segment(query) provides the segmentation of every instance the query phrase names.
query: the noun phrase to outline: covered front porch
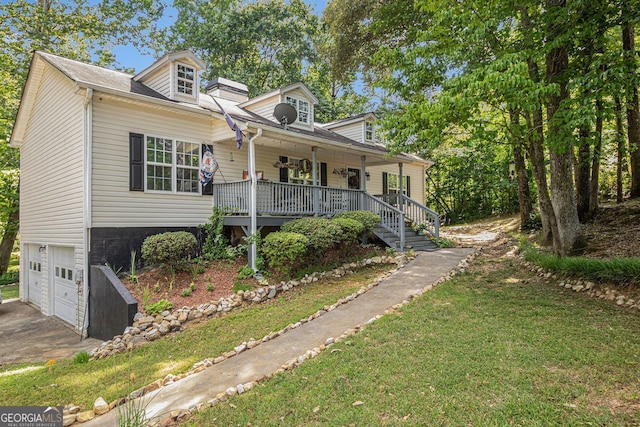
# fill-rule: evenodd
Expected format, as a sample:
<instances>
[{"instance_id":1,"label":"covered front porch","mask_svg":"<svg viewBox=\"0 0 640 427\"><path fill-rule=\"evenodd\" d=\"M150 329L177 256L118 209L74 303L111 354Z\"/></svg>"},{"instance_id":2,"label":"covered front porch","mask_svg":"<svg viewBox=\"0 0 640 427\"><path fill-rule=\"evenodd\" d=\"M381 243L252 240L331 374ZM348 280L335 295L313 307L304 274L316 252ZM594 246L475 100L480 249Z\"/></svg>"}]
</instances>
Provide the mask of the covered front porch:
<instances>
[{"instance_id":1,"label":"covered front porch","mask_svg":"<svg viewBox=\"0 0 640 427\"><path fill-rule=\"evenodd\" d=\"M403 194L389 194L374 196L363 190L346 189L320 186L273 182L265 180L256 180L255 203L256 225L258 229L267 226L281 226L285 221L306 216L320 216L331 217L342 212L361 210L373 211L380 216L382 220L378 228L373 232L395 250L404 251L407 247L407 235L418 229L417 235L424 231L424 239L435 239L436 246L439 236L439 217L437 213L416 202ZM228 226L241 226L246 235L250 235L251 217L251 199L252 181L248 180L213 184L213 206L227 211L224 224Z\"/></svg>"}]
</instances>

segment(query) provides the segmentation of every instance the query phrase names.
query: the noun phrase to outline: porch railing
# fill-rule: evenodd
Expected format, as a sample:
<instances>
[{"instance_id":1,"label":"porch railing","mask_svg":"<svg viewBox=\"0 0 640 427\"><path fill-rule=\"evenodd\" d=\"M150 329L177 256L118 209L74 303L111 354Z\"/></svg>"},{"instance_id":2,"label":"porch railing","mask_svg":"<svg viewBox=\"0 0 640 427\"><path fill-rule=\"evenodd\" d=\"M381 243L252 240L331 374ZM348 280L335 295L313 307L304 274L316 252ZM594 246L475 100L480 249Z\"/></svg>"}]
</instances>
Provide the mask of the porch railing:
<instances>
[{"instance_id":1,"label":"porch railing","mask_svg":"<svg viewBox=\"0 0 640 427\"><path fill-rule=\"evenodd\" d=\"M403 194L388 194L384 195L377 195L377 197L400 210L404 213L407 220L411 222L414 227L419 229L423 229L432 235L436 240L436 244L438 243L439 235L439 229L440 219L438 213L416 202Z\"/></svg>"},{"instance_id":2,"label":"porch railing","mask_svg":"<svg viewBox=\"0 0 640 427\"><path fill-rule=\"evenodd\" d=\"M398 199L397 195L373 196L361 190L354 190L264 181L258 181L256 207L258 214L267 215L298 216L330 216L342 212L360 210L367 210L377 213L381 218L381 226L399 238L400 249L405 247L405 218L427 224L433 229L433 234L437 237L439 223L437 214L407 198ZM233 214L245 215L249 213L249 205L251 181L242 181L213 184L213 201L215 207L226 208ZM402 210L398 204L402 200Z\"/></svg>"},{"instance_id":3,"label":"porch railing","mask_svg":"<svg viewBox=\"0 0 640 427\"><path fill-rule=\"evenodd\" d=\"M256 207L258 214L271 215L294 216L303 215L332 215L342 212L362 209L364 192L359 190L353 190L265 181L258 181ZM214 206L227 208L234 214L249 214L250 184L249 180L242 181L213 184L213 194Z\"/></svg>"}]
</instances>

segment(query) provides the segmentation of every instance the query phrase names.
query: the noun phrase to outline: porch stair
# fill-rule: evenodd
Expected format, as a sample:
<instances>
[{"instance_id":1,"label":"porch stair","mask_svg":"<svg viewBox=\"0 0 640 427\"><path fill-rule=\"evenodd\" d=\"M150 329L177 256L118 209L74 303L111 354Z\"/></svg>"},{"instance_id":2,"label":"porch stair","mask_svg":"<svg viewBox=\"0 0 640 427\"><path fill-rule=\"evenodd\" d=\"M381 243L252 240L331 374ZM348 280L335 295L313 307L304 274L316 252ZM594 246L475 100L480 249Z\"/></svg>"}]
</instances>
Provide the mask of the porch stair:
<instances>
[{"instance_id":1,"label":"porch stair","mask_svg":"<svg viewBox=\"0 0 640 427\"><path fill-rule=\"evenodd\" d=\"M405 235L404 243L405 247L401 249L400 237L394 233L378 225L373 231L376 236L386 244L397 251L402 252L412 248L415 251L434 251L438 249L437 245L426 235L418 235L415 231L408 227L406 227L404 231Z\"/></svg>"}]
</instances>

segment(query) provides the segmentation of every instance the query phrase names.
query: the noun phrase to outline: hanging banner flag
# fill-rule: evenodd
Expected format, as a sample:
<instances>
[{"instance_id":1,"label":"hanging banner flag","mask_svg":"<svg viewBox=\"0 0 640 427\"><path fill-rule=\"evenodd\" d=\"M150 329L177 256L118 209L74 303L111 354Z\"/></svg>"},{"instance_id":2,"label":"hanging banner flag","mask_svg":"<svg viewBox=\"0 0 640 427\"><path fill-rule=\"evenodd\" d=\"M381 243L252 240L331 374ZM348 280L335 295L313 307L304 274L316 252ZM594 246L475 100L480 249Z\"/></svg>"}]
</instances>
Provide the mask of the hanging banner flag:
<instances>
[{"instance_id":1,"label":"hanging banner flag","mask_svg":"<svg viewBox=\"0 0 640 427\"><path fill-rule=\"evenodd\" d=\"M217 162L213 156L210 149L207 147L205 152L203 153L199 177L200 182L204 186L208 184L212 180L215 173L218 170L219 166Z\"/></svg>"},{"instance_id":2,"label":"hanging banner flag","mask_svg":"<svg viewBox=\"0 0 640 427\"><path fill-rule=\"evenodd\" d=\"M224 116L227 123L231 130L235 131L236 137L237 148L240 149L242 148L243 139L243 135L237 124L233 120L230 116L223 108L213 96L211 96L213 100L219 108Z\"/></svg>"}]
</instances>

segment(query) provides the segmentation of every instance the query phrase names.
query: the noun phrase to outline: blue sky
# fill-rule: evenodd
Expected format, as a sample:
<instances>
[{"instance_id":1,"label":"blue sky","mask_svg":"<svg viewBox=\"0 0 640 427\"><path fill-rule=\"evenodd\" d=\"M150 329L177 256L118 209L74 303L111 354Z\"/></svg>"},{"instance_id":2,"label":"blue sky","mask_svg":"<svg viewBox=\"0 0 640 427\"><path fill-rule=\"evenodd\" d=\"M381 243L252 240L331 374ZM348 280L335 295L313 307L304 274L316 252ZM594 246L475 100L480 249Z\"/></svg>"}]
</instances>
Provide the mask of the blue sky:
<instances>
[{"instance_id":1,"label":"blue sky","mask_svg":"<svg viewBox=\"0 0 640 427\"><path fill-rule=\"evenodd\" d=\"M116 46L113 50L117 60L121 66L134 68L135 72L139 72L152 64L155 58L152 54L144 55L132 46ZM310 5L314 13L320 16L327 4L327 0L305 0L306 3ZM169 26L176 20L176 11L171 7L166 9L164 16L160 22L164 26Z\"/></svg>"}]
</instances>

